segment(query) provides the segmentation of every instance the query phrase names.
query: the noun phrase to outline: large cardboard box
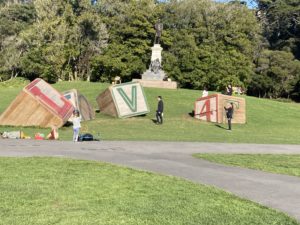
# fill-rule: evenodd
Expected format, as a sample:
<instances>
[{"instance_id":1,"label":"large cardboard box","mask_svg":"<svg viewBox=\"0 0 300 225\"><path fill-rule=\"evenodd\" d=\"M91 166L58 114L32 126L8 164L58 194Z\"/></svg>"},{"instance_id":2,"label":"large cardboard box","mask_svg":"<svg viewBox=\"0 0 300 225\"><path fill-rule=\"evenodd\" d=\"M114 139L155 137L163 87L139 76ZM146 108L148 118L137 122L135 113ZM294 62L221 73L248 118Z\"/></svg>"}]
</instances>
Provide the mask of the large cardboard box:
<instances>
[{"instance_id":1,"label":"large cardboard box","mask_svg":"<svg viewBox=\"0 0 300 225\"><path fill-rule=\"evenodd\" d=\"M49 127L53 126L62 127L72 114L74 108L70 102L60 93L49 84L43 80L38 78L26 86L16 98L0 116L0 125L21 126L30 126Z\"/></svg>"},{"instance_id":2,"label":"large cardboard box","mask_svg":"<svg viewBox=\"0 0 300 225\"><path fill-rule=\"evenodd\" d=\"M246 123L246 106L245 99L240 97L231 96L219 94L215 94L203 97L196 100L194 108L194 118L210 122L223 123L227 122L226 116L226 112L224 108L230 103L233 103L234 107L234 112L233 116L232 123L238 123L242 124Z\"/></svg>"},{"instance_id":3,"label":"large cardboard box","mask_svg":"<svg viewBox=\"0 0 300 225\"><path fill-rule=\"evenodd\" d=\"M124 83L116 85L112 85L99 95L96 100L98 104L99 108L102 113L121 118L130 117L146 114L150 112L147 102L146 96L145 96L143 88L138 82L131 82L127 83Z\"/></svg>"}]
</instances>

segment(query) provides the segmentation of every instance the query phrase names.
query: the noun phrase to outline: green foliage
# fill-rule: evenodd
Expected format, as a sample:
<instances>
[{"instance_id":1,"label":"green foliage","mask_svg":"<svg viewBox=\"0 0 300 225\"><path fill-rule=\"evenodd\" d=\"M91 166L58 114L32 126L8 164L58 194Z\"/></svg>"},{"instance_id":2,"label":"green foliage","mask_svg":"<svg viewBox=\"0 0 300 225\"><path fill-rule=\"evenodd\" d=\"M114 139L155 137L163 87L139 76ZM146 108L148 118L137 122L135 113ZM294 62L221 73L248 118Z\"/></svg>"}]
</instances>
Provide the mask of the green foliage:
<instances>
[{"instance_id":1,"label":"green foliage","mask_svg":"<svg viewBox=\"0 0 300 225\"><path fill-rule=\"evenodd\" d=\"M116 76L120 76L125 81L131 81L132 78L136 77L140 78L140 76L146 68L147 64L150 64L150 48L154 35L153 25L155 20L155 6L153 1L146 0L138 1L132 0L128 1L114 0L104 0L99 2L96 6L99 12L102 16L104 22L108 28L109 36L109 45L104 54L97 57L93 63L94 67L93 80L110 81Z\"/></svg>"},{"instance_id":2,"label":"green foliage","mask_svg":"<svg viewBox=\"0 0 300 225\"><path fill-rule=\"evenodd\" d=\"M18 76L23 71L20 67L20 60L25 51L24 44L22 40L19 36L20 32L26 29L33 24L36 16L35 10L32 4L12 4L0 6L0 56L0 72L4 80Z\"/></svg>"},{"instance_id":3,"label":"green foliage","mask_svg":"<svg viewBox=\"0 0 300 225\"><path fill-rule=\"evenodd\" d=\"M89 0L77 2L75 7L73 2L68 2L60 0L52 1L36 0L33 4L29 3L19 4L11 4L1 7L0 14L1 19L0 28L1 48L3 57L0 61L0 71L11 73L11 77L21 74L30 79L41 77L51 82L59 80L74 80L78 79L89 80L91 75L91 61L96 55L101 54L103 49L106 45L107 33L105 26L102 22L100 17L92 7ZM12 24L12 29L7 25Z\"/></svg>"},{"instance_id":4,"label":"green foliage","mask_svg":"<svg viewBox=\"0 0 300 225\"><path fill-rule=\"evenodd\" d=\"M297 221L282 213L249 201L241 199L231 194L206 185L200 185L181 179L169 176L164 176L116 166L110 164L60 158L0 158L0 171L6 171L0 174L0 194L1 202L0 225L54 224L73 225L83 224L88 225L96 224L101 225L177 225L186 224L209 225L246 225L250 224L261 225L298 225Z\"/></svg>"},{"instance_id":5,"label":"green foliage","mask_svg":"<svg viewBox=\"0 0 300 225\"><path fill-rule=\"evenodd\" d=\"M166 24L172 37L168 42L166 47L168 51L165 53L166 61L164 67L171 76L180 82L182 86L192 88L200 88L205 86L212 90L222 90L227 83L231 83L235 86L245 86L249 83L253 70L253 56L259 42L259 27L253 13L244 6L239 4L217 4L213 2L204 0L187 0L185 1L176 1L166 6L165 13Z\"/></svg>"},{"instance_id":6,"label":"green foliage","mask_svg":"<svg viewBox=\"0 0 300 225\"><path fill-rule=\"evenodd\" d=\"M21 76L31 79L41 77L51 82L62 80L85 80L111 82L115 76L120 76L123 81L129 81L140 76L150 65L151 48L155 34L154 24L159 17L164 25L161 41L163 58L162 65L168 76L179 83L181 87L199 89L206 87L211 90L222 91L227 84L243 87L251 95L270 97L287 97L300 98L300 82L297 70L298 62L290 55L284 56L284 52L292 52L297 60L299 58L300 4L298 0L257 0L260 11L256 13L238 1L233 1L227 4L206 0L163 1L147 0L102 0L93 5L90 0L37 0L33 1L8 1L0 6L0 68L1 80ZM260 67L266 61L268 49L272 51L272 66ZM274 64L280 64L276 68Z\"/></svg>"},{"instance_id":7,"label":"green foliage","mask_svg":"<svg viewBox=\"0 0 300 225\"><path fill-rule=\"evenodd\" d=\"M261 73L261 65L257 65L259 73L253 77L253 81L250 87L250 94L260 95L261 93L266 96L277 97L287 97L291 96L295 99L300 100L299 81L299 61L294 60L294 58L300 60L300 2L297 0L278 0L274 1L268 0L257 0L259 9L258 14L259 19L264 31L264 36L268 42L269 48L275 51L270 55L278 55L271 60L280 64L276 67L273 65L263 69L266 73ZM295 56L292 57L286 53L278 53L280 51L290 52ZM262 51L260 58L265 58L266 51ZM284 54L286 54L287 58L283 58ZM273 89L272 86L276 86ZM280 87L282 85L285 87Z\"/></svg>"},{"instance_id":8,"label":"green foliage","mask_svg":"<svg viewBox=\"0 0 300 225\"><path fill-rule=\"evenodd\" d=\"M258 4L260 11L259 15L262 22L264 26L265 36L270 43L271 49L280 50L287 50L293 52L297 59L300 59L300 39L299 41L300 33L300 2L297 0L278 0L274 1L266 0L258 0Z\"/></svg>"},{"instance_id":9,"label":"green foliage","mask_svg":"<svg viewBox=\"0 0 300 225\"><path fill-rule=\"evenodd\" d=\"M252 81L250 87L254 94L260 96L268 97L277 98L281 96L289 97L290 94L294 89L297 81L300 77L300 61L294 59L293 53L282 51L276 51L264 50L261 54L257 61L257 72Z\"/></svg>"},{"instance_id":10,"label":"green foliage","mask_svg":"<svg viewBox=\"0 0 300 225\"><path fill-rule=\"evenodd\" d=\"M85 80L89 80L91 75L91 61L96 55L101 53L106 42L107 34L105 27L100 17L95 11L91 9L87 1L81 1L75 10L73 5L59 0L55 2L51 1L48 2L36 0L34 4L37 11L38 22L34 24L31 28L23 32L22 36L26 43L27 47L27 51L23 57L22 64L25 72L30 75L42 77L48 81L67 80L75 80L80 79Z\"/></svg>"}]
</instances>

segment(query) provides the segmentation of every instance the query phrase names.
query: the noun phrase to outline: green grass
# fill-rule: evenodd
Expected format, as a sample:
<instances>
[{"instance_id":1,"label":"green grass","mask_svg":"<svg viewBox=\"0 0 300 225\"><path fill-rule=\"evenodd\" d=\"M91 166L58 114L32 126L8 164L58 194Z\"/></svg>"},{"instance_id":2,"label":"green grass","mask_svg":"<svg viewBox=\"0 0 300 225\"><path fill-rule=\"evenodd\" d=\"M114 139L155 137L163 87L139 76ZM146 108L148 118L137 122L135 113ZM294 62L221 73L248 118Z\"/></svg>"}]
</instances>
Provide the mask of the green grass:
<instances>
[{"instance_id":1,"label":"green grass","mask_svg":"<svg viewBox=\"0 0 300 225\"><path fill-rule=\"evenodd\" d=\"M223 191L207 186L195 184L178 178L133 170L108 164L86 161L73 160L58 158L0 158L0 186L0 225L43 225L47 224L72 225L88 225L93 224L102 225L119 225L123 224L130 225L161 225L165 224L174 225L184 224L207 225L284 225L300 225L295 220L282 213L239 198Z\"/></svg>"},{"instance_id":2,"label":"green grass","mask_svg":"<svg viewBox=\"0 0 300 225\"><path fill-rule=\"evenodd\" d=\"M117 119L97 112L95 120L81 123L83 124L82 132L88 132L96 135L100 133L101 139L108 140L147 140L180 141L219 142L242 143L279 143L300 144L300 105L295 103L286 103L275 101L250 97L246 97L246 102L247 124L241 125L233 125L233 132L228 132L212 123L203 122L195 119L189 115L194 108L194 101L201 95L201 91L181 89L177 90L173 90L149 88L145 88L146 94L151 111L148 115L124 119ZM109 84L78 82L61 82L53 85L57 90L63 91L75 88L85 95L97 110L96 98ZM0 87L0 112L3 112L9 104L16 96L22 88L21 86L12 88ZM161 126L155 125L152 121L155 117L155 112L157 105L157 101L156 96L162 95L165 103L165 111L164 115L165 123ZM72 131L71 127L64 127L60 129L60 137L64 140L71 140L72 135ZM36 132L48 133L49 129L29 128L22 128L24 132L32 136ZM11 127L0 127L0 131L22 129ZM226 123L220 126L227 128Z\"/></svg>"},{"instance_id":3,"label":"green grass","mask_svg":"<svg viewBox=\"0 0 300 225\"><path fill-rule=\"evenodd\" d=\"M228 165L241 167L253 169L260 170L268 172L289 175L296 176L300 177L300 155L265 154L194 154L195 157L207 160L216 163Z\"/></svg>"}]
</instances>

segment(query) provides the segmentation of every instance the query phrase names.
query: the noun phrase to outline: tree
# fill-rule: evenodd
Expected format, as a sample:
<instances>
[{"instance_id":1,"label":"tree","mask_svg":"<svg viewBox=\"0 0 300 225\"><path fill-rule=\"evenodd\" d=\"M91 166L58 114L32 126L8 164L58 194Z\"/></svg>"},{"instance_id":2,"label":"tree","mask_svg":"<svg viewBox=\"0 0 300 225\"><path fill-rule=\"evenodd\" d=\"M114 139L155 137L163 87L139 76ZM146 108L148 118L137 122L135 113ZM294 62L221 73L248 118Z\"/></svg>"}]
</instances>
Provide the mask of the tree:
<instances>
[{"instance_id":1,"label":"tree","mask_svg":"<svg viewBox=\"0 0 300 225\"><path fill-rule=\"evenodd\" d=\"M196 88L202 88L205 86L212 90L221 90L229 83L240 86L247 86L250 82L253 71L253 66L254 54L260 42L260 30L253 11L249 10L246 6L239 4L221 4L205 0L188 0L184 1L175 1L165 6L165 15L166 27L172 38L168 42L164 42L166 51L165 56L166 62L163 66L174 79L179 81L183 87Z\"/></svg>"},{"instance_id":2,"label":"tree","mask_svg":"<svg viewBox=\"0 0 300 225\"><path fill-rule=\"evenodd\" d=\"M22 67L29 78L38 77L42 77L47 80L53 82L59 80L89 80L91 75L91 61L96 55L101 54L106 45L107 33L105 26L100 17L91 6L89 0L81 1L69 1L55 0L56 1L35 0L34 4L37 14L37 22L27 30L22 33L22 37L27 46L27 50L22 60Z\"/></svg>"},{"instance_id":3,"label":"tree","mask_svg":"<svg viewBox=\"0 0 300 225\"><path fill-rule=\"evenodd\" d=\"M250 90L252 94L261 97L268 97L272 98L285 97L289 98L291 94L294 91L297 81L300 77L300 61L295 59L292 53L283 51L264 50L258 60L257 65L256 74L253 78L252 82L250 86Z\"/></svg>"},{"instance_id":4,"label":"tree","mask_svg":"<svg viewBox=\"0 0 300 225\"><path fill-rule=\"evenodd\" d=\"M257 0L259 9L258 16L263 24L264 30L264 36L266 37L270 44L271 49L276 50L281 50L290 51L294 54L297 59L300 59L300 1L296 0L278 0L274 1L268 0Z\"/></svg>"},{"instance_id":5,"label":"tree","mask_svg":"<svg viewBox=\"0 0 300 225\"><path fill-rule=\"evenodd\" d=\"M0 5L0 52L1 56L0 61L0 74L6 79L10 77L15 77L19 75L21 71L20 66L20 60L25 50L23 41L20 39L19 34L33 24L36 16L34 8L32 4L10 4L8 5Z\"/></svg>"},{"instance_id":6,"label":"tree","mask_svg":"<svg viewBox=\"0 0 300 225\"><path fill-rule=\"evenodd\" d=\"M148 0L134 1L136 0L101 0L96 5L97 11L101 14L109 32L108 46L103 55L97 56L93 63L93 80L110 81L116 76L120 76L123 80L128 81L135 77L140 79L140 75L146 70L146 66L150 64L150 49L154 36L155 10L155 6L154 1Z\"/></svg>"}]
</instances>

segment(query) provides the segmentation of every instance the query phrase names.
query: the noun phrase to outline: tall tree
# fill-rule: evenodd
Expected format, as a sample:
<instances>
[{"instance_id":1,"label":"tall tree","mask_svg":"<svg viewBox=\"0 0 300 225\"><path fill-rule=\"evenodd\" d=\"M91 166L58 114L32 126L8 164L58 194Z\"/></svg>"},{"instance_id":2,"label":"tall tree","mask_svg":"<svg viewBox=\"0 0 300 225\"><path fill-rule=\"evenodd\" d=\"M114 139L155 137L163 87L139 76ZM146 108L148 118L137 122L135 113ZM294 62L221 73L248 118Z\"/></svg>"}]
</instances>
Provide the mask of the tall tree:
<instances>
[{"instance_id":1,"label":"tall tree","mask_svg":"<svg viewBox=\"0 0 300 225\"><path fill-rule=\"evenodd\" d=\"M165 19L167 27L172 38L165 46L168 51L165 53L166 63L164 67L170 75L181 83L183 87L201 88L205 86L213 90L222 90L226 84L230 83L241 86L249 84L253 71L253 65L254 53L256 50L259 42L260 30L253 11L249 10L246 6L237 3L227 4L221 4L206 0L186 0L184 1L172 1L172 3L166 5L165 13Z\"/></svg>"},{"instance_id":2,"label":"tall tree","mask_svg":"<svg viewBox=\"0 0 300 225\"><path fill-rule=\"evenodd\" d=\"M142 0L138 1L134 0L103 0L97 2L96 7L102 16L104 21L107 26L109 34L108 47L105 51L105 54L96 58L94 62L94 79L104 81L111 81L115 76L119 76L124 80L130 80L135 77L139 78L141 73L145 70L150 58L150 47L152 43L154 35L155 12L155 5L153 0Z\"/></svg>"},{"instance_id":3,"label":"tall tree","mask_svg":"<svg viewBox=\"0 0 300 225\"><path fill-rule=\"evenodd\" d=\"M55 81L59 79L64 80L77 80L75 79L89 80L91 75L91 61L96 55L100 54L106 45L107 33L105 26L100 17L95 11L88 0L80 1L69 1L57 0L53 1L47 0L35 0L34 5L37 12L37 22L27 30L22 33L22 37L25 41L27 46L27 51L24 55L22 62L23 68L27 75L35 77L39 76L51 81Z\"/></svg>"},{"instance_id":4,"label":"tall tree","mask_svg":"<svg viewBox=\"0 0 300 225\"><path fill-rule=\"evenodd\" d=\"M300 59L300 0L257 0L259 10L258 15L264 27L264 36L266 37L270 44L271 49L276 50L281 50L290 51L294 54L296 58Z\"/></svg>"},{"instance_id":5,"label":"tall tree","mask_svg":"<svg viewBox=\"0 0 300 225\"><path fill-rule=\"evenodd\" d=\"M25 50L23 41L20 39L19 34L33 24L35 20L36 16L34 8L32 4L12 4L0 5L0 56L0 74L6 79L10 77L14 77L19 75L21 71L20 66L20 60Z\"/></svg>"},{"instance_id":6,"label":"tall tree","mask_svg":"<svg viewBox=\"0 0 300 225\"><path fill-rule=\"evenodd\" d=\"M250 85L250 90L251 94L261 97L268 97L272 98L285 97L290 97L291 93L293 93L297 83L297 81L300 77L300 61L296 60L291 52L281 51L264 50L258 59L257 64L256 72Z\"/></svg>"},{"instance_id":7,"label":"tall tree","mask_svg":"<svg viewBox=\"0 0 300 225\"><path fill-rule=\"evenodd\" d=\"M300 2L297 0L257 0L258 8L257 16L263 28L263 33L266 40L266 46L259 52L256 64L256 73L249 88L249 93L256 95L261 95L271 97L289 97L291 94L293 98L300 100L300 92L296 90L298 86L294 84L299 83L299 73L297 67L299 71L300 47Z\"/></svg>"}]
</instances>

